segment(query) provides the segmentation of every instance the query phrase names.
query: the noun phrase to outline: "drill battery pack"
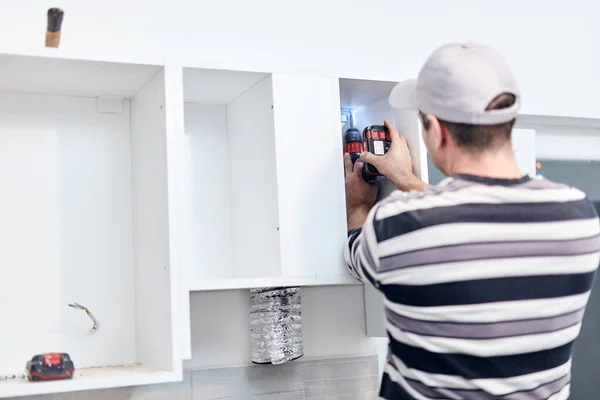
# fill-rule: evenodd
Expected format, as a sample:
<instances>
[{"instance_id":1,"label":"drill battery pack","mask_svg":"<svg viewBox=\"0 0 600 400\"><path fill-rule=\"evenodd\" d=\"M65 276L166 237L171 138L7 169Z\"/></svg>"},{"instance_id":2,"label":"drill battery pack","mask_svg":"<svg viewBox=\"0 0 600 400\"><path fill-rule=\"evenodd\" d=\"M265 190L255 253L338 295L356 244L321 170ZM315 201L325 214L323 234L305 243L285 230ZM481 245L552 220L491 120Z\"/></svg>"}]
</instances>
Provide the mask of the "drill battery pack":
<instances>
[{"instance_id":1,"label":"drill battery pack","mask_svg":"<svg viewBox=\"0 0 600 400\"><path fill-rule=\"evenodd\" d=\"M389 151L391 144L391 138L390 133L386 126L382 125L369 125L363 131L363 145L364 151L368 151L375 155L380 156L384 155ZM371 164L366 163L363 167L363 176L367 182L372 183L381 175L377 169Z\"/></svg>"}]
</instances>

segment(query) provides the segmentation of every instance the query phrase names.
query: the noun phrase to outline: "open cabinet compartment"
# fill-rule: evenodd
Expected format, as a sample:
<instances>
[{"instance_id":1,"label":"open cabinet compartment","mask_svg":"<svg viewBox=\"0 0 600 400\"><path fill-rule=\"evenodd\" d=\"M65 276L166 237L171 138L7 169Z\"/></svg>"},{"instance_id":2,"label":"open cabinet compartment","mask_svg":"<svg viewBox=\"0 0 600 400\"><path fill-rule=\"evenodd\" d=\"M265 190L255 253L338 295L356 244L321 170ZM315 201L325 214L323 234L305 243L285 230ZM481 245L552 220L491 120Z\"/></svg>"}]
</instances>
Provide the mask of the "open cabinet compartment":
<instances>
[{"instance_id":1,"label":"open cabinet compartment","mask_svg":"<svg viewBox=\"0 0 600 400\"><path fill-rule=\"evenodd\" d=\"M428 182L428 173L427 152L421 137L421 125L416 110L396 110L389 105L388 98L390 92L394 86L396 82L377 81L350 79L340 79L340 102L342 110L342 136L350 126L346 121L344 114L348 111L353 112L356 128L362 132L367 125L382 125L385 119L393 123L401 134L406 137L413 161L413 168L416 175L420 177L423 181ZM387 337L385 310L382 294L369 284L364 284L366 327L366 334L371 337ZM394 185L386 179L378 179L379 189L378 200L383 199L395 189Z\"/></svg>"},{"instance_id":2,"label":"open cabinet compartment","mask_svg":"<svg viewBox=\"0 0 600 400\"><path fill-rule=\"evenodd\" d=\"M342 111L353 111L355 126L361 133L367 125L383 125L385 119L394 124L400 133L406 137L413 158L414 172L427 182L427 153L420 135L421 126L416 111L393 109L389 104L388 99L390 92L396 83L387 81L379 81L352 79L340 79L340 100ZM342 134L350 127L345 116L342 114ZM385 196L390 192L386 191L382 194Z\"/></svg>"},{"instance_id":3,"label":"open cabinet compartment","mask_svg":"<svg viewBox=\"0 0 600 400\"><path fill-rule=\"evenodd\" d=\"M185 68L183 74L184 87L185 145L185 172L187 211L186 237L188 242L184 264L192 282L207 288L225 286L235 278L249 283L254 278L275 278L281 276L278 202L273 109L272 78L270 74Z\"/></svg>"},{"instance_id":4,"label":"open cabinet compartment","mask_svg":"<svg viewBox=\"0 0 600 400\"><path fill-rule=\"evenodd\" d=\"M122 64L9 55L0 55L0 183L3 191L0 212L0 265L3 277L0 281L0 313L3 323L0 332L0 375L23 375L27 361L34 355L52 352L68 352L75 365L74 379L31 383L21 379L0 380L0 398L173 381L181 377L181 367L175 349L174 321L176 273L170 262L167 187L165 72L162 66ZM99 329L91 334L92 321L84 312L68 307L73 301L87 306L99 321Z\"/></svg>"},{"instance_id":5,"label":"open cabinet compartment","mask_svg":"<svg viewBox=\"0 0 600 400\"><path fill-rule=\"evenodd\" d=\"M327 285L356 283L343 266L342 244L345 239L345 212L340 206L343 200L342 144L339 135L339 87L337 78L285 74L203 69L187 67L183 70L185 114L184 165L185 199L182 238L182 264L191 291L281 286Z\"/></svg>"}]
</instances>

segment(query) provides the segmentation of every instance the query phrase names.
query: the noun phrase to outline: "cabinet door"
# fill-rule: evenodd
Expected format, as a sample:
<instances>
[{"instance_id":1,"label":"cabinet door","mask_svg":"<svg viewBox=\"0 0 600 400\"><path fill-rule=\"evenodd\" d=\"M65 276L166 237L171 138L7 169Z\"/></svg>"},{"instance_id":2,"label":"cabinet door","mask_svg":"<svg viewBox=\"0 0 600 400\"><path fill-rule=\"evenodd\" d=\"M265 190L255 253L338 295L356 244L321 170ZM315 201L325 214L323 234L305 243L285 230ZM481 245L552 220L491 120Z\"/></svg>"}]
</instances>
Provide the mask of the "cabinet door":
<instances>
[{"instance_id":1,"label":"cabinet door","mask_svg":"<svg viewBox=\"0 0 600 400\"><path fill-rule=\"evenodd\" d=\"M346 239L346 219L344 187L342 138L340 132L340 105L338 80L334 78L288 74L273 74L273 98L275 129L275 138L282 269L282 277L312 277L306 284L347 283L354 282L343 264L342 249Z\"/></svg>"}]
</instances>

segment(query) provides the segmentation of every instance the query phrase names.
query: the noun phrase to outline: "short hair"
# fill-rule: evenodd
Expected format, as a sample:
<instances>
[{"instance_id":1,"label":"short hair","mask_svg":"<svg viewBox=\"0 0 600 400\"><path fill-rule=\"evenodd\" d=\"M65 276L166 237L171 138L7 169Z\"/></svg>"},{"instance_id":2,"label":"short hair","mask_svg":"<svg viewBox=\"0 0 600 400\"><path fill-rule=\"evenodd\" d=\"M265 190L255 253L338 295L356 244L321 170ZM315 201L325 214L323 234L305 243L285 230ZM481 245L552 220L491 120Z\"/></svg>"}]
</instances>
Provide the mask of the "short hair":
<instances>
[{"instance_id":1,"label":"short hair","mask_svg":"<svg viewBox=\"0 0 600 400\"><path fill-rule=\"evenodd\" d=\"M502 124L490 125L475 125L445 121L440 119L440 123L446 127L455 141L457 146L475 152L479 152L496 148L504 144L511 139L511 134L515 123L515 119ZM507 108L513 106L516 100L516 96L509 93L503 93L491 101L486 110L498 110ZM427 116L421 113L422 120L428 122ZM423 123L425 129L428 129L428 123Z\"/></svg>"}]
</instances>

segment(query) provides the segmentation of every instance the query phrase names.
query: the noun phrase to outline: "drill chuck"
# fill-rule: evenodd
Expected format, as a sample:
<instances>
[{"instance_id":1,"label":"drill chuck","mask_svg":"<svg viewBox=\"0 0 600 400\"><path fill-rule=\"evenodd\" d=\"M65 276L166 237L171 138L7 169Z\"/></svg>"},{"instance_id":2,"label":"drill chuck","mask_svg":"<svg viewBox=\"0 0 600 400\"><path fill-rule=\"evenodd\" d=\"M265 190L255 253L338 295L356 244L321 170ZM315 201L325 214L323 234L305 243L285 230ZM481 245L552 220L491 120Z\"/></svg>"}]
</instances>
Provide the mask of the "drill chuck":
<instances>
[{"instance_id":1,"label":"drill chuck","mask_svg":"<svg viewBox=\"0 0 600 400\"><path fill-rule=\"evenodd\" d=\"M344 135L344 153L349 153L353 165L360 158L360 154L364 151L363 138L363 134L356 128L352 127L347 130ZM366 169L366 165L363 165L362 171L361 171L363 179L368 183L374 183L377 177L377 176L372 174Z\"/></svg>"}]
</instances>

